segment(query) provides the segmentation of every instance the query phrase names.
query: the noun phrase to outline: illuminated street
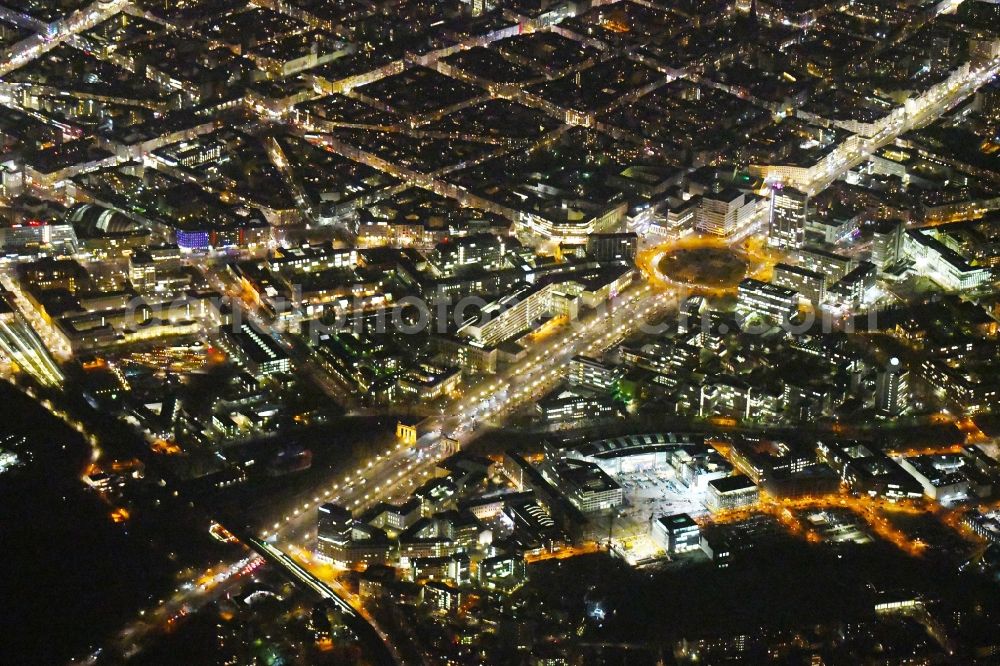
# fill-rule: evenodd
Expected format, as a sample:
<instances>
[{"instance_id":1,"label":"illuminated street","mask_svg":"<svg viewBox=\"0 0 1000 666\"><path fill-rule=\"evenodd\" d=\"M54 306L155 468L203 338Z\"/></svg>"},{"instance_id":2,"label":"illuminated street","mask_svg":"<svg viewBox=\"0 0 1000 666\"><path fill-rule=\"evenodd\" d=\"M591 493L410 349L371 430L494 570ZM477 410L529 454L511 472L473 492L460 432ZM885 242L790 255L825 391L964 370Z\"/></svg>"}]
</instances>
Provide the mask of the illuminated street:
<instances>
[{"instance_id":1,"label":"illuminated street","mask_svg":"<svg viewBox=\"0 0 1000 666\"><path fill-rule=\"evenodd\" d=\"M418 664L977 663L1000 652L1000 419L1000 5L982 0L680 3L651 0L328 1L324 0L0 0L0 370L11 416L0 429L0 490L11 509L0 530L21 544L5 573L14 584L2 664Z\"/></svg>"}]
</instances>

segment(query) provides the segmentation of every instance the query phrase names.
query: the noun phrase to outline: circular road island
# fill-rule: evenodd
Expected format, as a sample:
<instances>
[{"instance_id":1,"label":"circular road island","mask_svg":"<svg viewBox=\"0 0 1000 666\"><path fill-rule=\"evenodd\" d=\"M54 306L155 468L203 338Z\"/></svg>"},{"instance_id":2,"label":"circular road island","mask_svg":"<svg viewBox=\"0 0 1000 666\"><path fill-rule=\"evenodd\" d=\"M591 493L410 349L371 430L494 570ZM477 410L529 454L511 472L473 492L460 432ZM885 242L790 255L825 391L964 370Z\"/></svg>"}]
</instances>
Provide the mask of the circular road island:
<instances>
[{"instance_id":1,"label":"circular road island","mask_svg":"<svg viewBox=\"0 0 1000 666\"><path fill-rule=\"evenodd\" d=\"M685 285L689 287L717 290L733 290L748 273L751 267L750 259L739 248L707 242L703 244L687 244L665 249L659 257L656 268L660 275L667 281Z\"/></svg>"}]
</instances>

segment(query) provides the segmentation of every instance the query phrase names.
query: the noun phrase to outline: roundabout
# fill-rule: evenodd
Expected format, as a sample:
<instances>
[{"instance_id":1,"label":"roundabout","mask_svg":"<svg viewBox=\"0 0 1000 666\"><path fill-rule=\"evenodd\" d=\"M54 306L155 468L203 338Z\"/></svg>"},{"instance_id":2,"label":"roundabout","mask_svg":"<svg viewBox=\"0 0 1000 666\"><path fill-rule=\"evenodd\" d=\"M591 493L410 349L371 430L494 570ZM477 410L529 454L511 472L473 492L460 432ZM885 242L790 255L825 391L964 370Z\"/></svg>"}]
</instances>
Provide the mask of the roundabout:
<instances>
[{"instance_id":1,"label":"roundabout","mask_svg":"<svg viewBox=\"0 0 1000 666\"><path fill-rule=\"evenodd\" d=\"M769 262L764 253L750 242L731 245L718 238L702 236L693 236L662 244L648 249L641 254L639 262L641 269L655 282L668 287L681 287L691 291L709 294L721 294L733 292L744 277L759 277L769 269Z\"/></svg>"},{"instance_id":2,"label":"roundabout","mask_svg":"<svg viewBox=\"0 0 1000 666\"><path fill-rule=\"evenodd\" d=\"M750 262L745 256L729 248L706 246L708 247L677 248L662 255L656 268L671 281L694 287L703 287L711 289L727 289L735 287L746 275Z\"/></svg>"}]
</instances>

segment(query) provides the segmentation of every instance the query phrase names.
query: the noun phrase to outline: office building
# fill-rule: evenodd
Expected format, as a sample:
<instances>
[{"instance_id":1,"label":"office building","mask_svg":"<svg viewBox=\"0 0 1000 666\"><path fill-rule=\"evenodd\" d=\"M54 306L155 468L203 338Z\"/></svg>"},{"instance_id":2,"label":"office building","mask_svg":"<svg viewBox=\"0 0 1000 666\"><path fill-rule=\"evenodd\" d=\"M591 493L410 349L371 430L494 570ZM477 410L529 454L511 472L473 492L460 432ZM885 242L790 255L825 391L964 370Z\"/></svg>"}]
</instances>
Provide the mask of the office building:
<instances>
[{"instance_id":1,"label":"office building","mask_svg":"<svg viewBox=\"0 0 1000 666\"><path fill-rule=\"evenodd\" d=\"M855 493L884 497L891 500L920 498L923 494L920 484L895 461L877 448L868 443L856 441L820 441L816 449L820 460L824 462L840 476Z\"/></svg>"},{"instance_id":2,"label":"office building","mask_svg":"<svg viewBox=\"0 0 1000 666\"><path fill-rule=\"evenodd\" d=\"M972 265L968 260L936 237L932 233L922 229L915 229L907 232L904 246L906 255L914 261L913 270L916 274L926 276L948 290L956 291L972 289L981 286L993 277L991 270L985 267Z\"/></svg>"},{"instance_id":3,"label":"office building","mask_svg":"<svg viewBox=\"0 0 1000 666\"><path fill-rule=\"evenodd\" d=\"M898 220L885 220L880 222L873 232L871 248L871 261L879 271L898 265L904 257L904 230L903 223Z\"/></svg>"},{"instance_id":4,"label":"office building","mask_svg":"<svg viewBox=\"0 0 1000 666\"><path fill-rule=\"evenodd\" d=\"M143 250L139 250L132 253L129 258L129 280L134 288L141 291L155 286L157 274L156 267L153 257L148 251Z\"/></svg>"},{"instance_id":5,"label":"office building","mask_svg":"<svg viewBox=\"0 0 1000 666\"><path fill-rule=\"evenodd\" d=\"M510 240L493 234L476 234L468 236L450 239L446 242L439 243L428 259L442 276L452 276L457 272L473 266L486 271L493 271L502 268L504 258L509 248Z\"/></svg>"},{"instance_id":6,"label":"office building","mask_svg":"<svg viewBox=\"0 0 1000 666\"><path fill-rule=\"evenodd\" d=\"M386 563L394 546L383 530L356 520L347 508L334 503L327 503L317 508L317 554L328 560L347 565L363 563L368 565Z\"/></svg>"},{"instance_id":7,"label":"office building","mask_svg":"<svg viewBox=\"0 0 1000 666\"><path fill-rule=\"evenodd\" d=\"M797 311L799 295L794 291L781 286L760 281L750 278L746 278L739 283L738 291L737 311L745 317L754 315L767 317L782 323L791 318Z\"/></svg>"},{"instance_id":8,"label":"office building","mask_svg":"<svg viewBox=\"0 0 1000 666\"><path fill-rule=\"evenodd\" d=\"M820 304L826 299L826 278L823 274L798 266L780 263L774 266L771 283L796 292L815 306Z\"/></svg>"},{"instance_id":9,"label":"office building","mask_svg":"<svg viewBox=\"0 0 1000 666\"><path fill-rule=\"evenodd\" d=\"M882 413L888 415L897 415L903 411L908 390L908 380L909 374L903 367L898 357L892 357L884 368L879 371L876 380L876 408Z\"/></svg>"},{"instance_id":10,"label":"office building","mask_svg":"<svg viewBox=\"0 0 1000 666\"><path fill-rule=\"evenodd\" d=\"M616 202L596 203L576 198L562 198L557 194L553 196L546 195L535 199L537 207L532 206L533 210L520 210L515 228L521 234L539 239L571 243L584 242L590 234L604 232L613 232L619 229L624 221L628 208L627 201Z\"/></svg>"},{"instance_id":11,"label":"office building","mask_svg":"<svg viewBox=\"0 0 1000 666\"><path fill-rule=\"evenodd\" d=\"M419 557L410 559L410 579L415 580L428 580L449 581L460 586L470 581L470 556L466 553L456 553L449 555L434 557Z\"/></svg>"},{"instance_id":12,"label":"office building","mask_svg":"<svg viewBox=\"0 0 1000 666\"><path fill-rule=\"evenodd\" d=\"M291 361L288 355L278 344L275 340L255 326L249 323L244 323L236 330L229 330L229 327L223 327L228 340L235 345L236 355L243 363L250 372L259 378L278 373L287 372L291 369Z\"/></svg>"},{"instance_id":13,"label":"office building","mask_svg":"<svg viewBox=\"0 0 1000 666\"><path fill-rule=\"evenodd\" d=\"M746 195L733 188L727 188L717 192L707 192L703 195L697 212L695 226L701 232L724 238L730 238L738 236L752 224L757 210L756 200L747 201Z\"/></svg>"},{"instance_id":14,"label":"office building","mask_svg":"<svg viewBox=\"0 0 1000 666\"><path fill-rule=\"evenodd\" d=\"M947 502L966 499L970 496L972 485L969 478L965 473L968 469L965 459L958 455L945 455L909 456L900 460L900 466L912 476L921 486L927 498L940 502Z\"/></svg>"},{"instance_id":15,"label":"office building","mask_svg":"<svg viewBox=\"0 0 1000 666\"><path fill-rule=\"evenodd\" d=\"M588 391L563 390L559 391L536 402L535 410L543 422L551 423L582 420L587 419L591 420L612 417L621 413L611 396L603 395L595 395Z\"/></svg>"},{"instance_id":16,"label":"office building","mask_svg":"<svg viewBox=\"0 0 1000 666\"><path fill-rule=\"evenodd\" d=\"M863 261L830 288L830 299L846 307L856 308L869 301L870 294L875 287L877 272L873 263Z\"/></svg>"},{"instance_id":17,"label":"office building","mask_svg":"<svg viewBox=\"0 0 1000 666\"><path fill-rule=\"evenodd\" d=\"M654 214L652 222L649 226L648 233L656 235L671 238L679 237L689 233L694 229L700 204L700 197L694 197L686 200L680 197L668 197Z\"/></svg>"},{"instance_id":18,"label":"office building","mask_svg":"<svg viewBox=\"0 0 1000 666\"><path fill-rule=\"evenodd\" d=\"M584 513L588 513L607 510L621 505L624 500L623 488L596 463L577 460L568 460L556 466L556 472L567 491L567 495L572 503Z\"/></svg>"},{"instance_id":19,"label":"office building","mask_svg":"<svg viewBox=\"0 0 1000 666\"><path fill-rule=\"evenodd\" d=\"M48 253L54 255L71 254L77 250L78 242L74 228L68 224L51 224L41 220L33 219L11 224L0 223L0 253L7 255L37 255L41 253Z\"/></svg>"},{"instance_id":20,"label":"office building","mask_svg":"<svg viewBox=\"0 0 1000 666\"><path fill-rule=\"evenodd\" d=\"M592 234L587 237L586 250L588 254L599 261L624 261L631 262L635 259L638 243L637 233L612 233L610 234Z\"/></svg>"},{"instance_id":21,"label":"office building","mask_svg":"<svg viewBox=\"0 0 1000 666\"><path fill-rule=\"evenodd\" d=\"M839 280L854 268L855 263L850 257L814 246L807 245L798 249L794 254L797 260L797 264L806 269L825 275L829 285Z\"/></svg>"},{"instance_id":22,"label":"office building","mask_svg":"<svg viewBox=\"0 0 1000 666\"><path fill-rule=\"evenodd\" d=\"M422 363L416 367L408 369L396 380L397 387L400 394L416 398L423 401L431 401L447 395L453 394L458 387L461 379L461 371L455 368L435 366L430 364Z\"/></svg>"},{"instance_id":23,"label":"office building","mask_svg":"<svg viewBox=\"0 0 1000 666\"><path fill-rule=\"evenodd\" d=\"M324 542L343 546L350 542L354 520L352 513L346 507L333 503L326 503L317 508L317 537L320 543Z\"/></svg>"},{"instance_id":24,"label":"office building","mask_svg":"<svg viewBox=\"0 0 1000 666\"><path fill-rule=\"evenodd\" d=\"M969 413L991 411L1000 400L1000 386L993 377L981 375L977 376L964 374L960 368L953 368L941 359L925 359L920 368L920 378L935 389L938 396Z\"/></svg>"},{"instance_id":25,"label":"office building","mask_svg":"<svg viewBox=\"0 0 1000 666\"><path fill-rule=\"evenodd\" d=\"M828 213L823 215L810 214L806 219L803 243L811 243L821 245L833 245L850 240L858 229L861 222L861 215L848 216L841 214Z\"/></svg>"},{"instance_id":26,"label":"office building","mask_svg":"<svg viewBox=\"0 0 1000 666\"><path fill-rule=\"evenodd\" d=\"M460 337L469 338L487 347L495 346L525 332L546 314L550 308L551 293L554 288L552 283L544 286L526 285L516 289L511 293L479 309L459 326L458 333Z\"/></svg>"},{"instance_id":27,"label":"office building","mask_svg":"<svg viewBox=\"0 0 1000 666\"><path fill-rule=\"evenodd\" d=\"M696 550L700 547L700 527L688 513L681 513L669 516L662 516L653 523L652 534L654 540L669 554L679 554Z\"/></svg>"},{"instance_id":28,"label":"office building","mask_svg":"<svg viewBox=\"0 0 1000 666\"><path fill-rule=\"evenodd\" d=\"M622 375L621 367L605 363L599 360L585 356L574 356L568 365L567 378L571 384L602 391L608 391L615 387Z\"/></svg>"},{"instance_id":29,"label":"office building","mask_svg":"<svg viewBox=\"0 0 1000 666\"><path fill-rule=\"evenodd\" d=\"M526 564L523 556L516 554L504 554L486 558L479 562L476 574L479 583L488 589L502 590L510 592L523 584L526 579Z\"/></svg>"},{"instance_id":30,"label":"office building","mask_svg":"<svg viewBox=\"0 0 1000 666\"><path fill-rule=\"evenodd\" d=\"M772 192L770 211L768 235L768 243L772 246L780 248L799 248L803 244L808 211L809 198L807 194L790 187L777 189Z\"/></svg>"},{"instance_id":31,"label":"office building","mask_svg":"<svg viewBox=\"0 0 1000 666\"><path fill-rule=\"evenodd\" d=\"M706 505L712 512L726 510L738 509L751 506L759 501L759 489L749 477L740 475L720 478L708 482L708 491Z\"/></svg>"},{"instance_id":32,"label":"office building","mask_svg":"<svg viewBox=\"0 0 1000 666\"><path fill-rule=\"evenodd\" d=\"M456 610L461 604L462 596L462 592L457 588L442 582L434 581L426 584L423 588L423 599L424 603L436 610L443 612L450 612Z\"/></svg>"}]
</instances>

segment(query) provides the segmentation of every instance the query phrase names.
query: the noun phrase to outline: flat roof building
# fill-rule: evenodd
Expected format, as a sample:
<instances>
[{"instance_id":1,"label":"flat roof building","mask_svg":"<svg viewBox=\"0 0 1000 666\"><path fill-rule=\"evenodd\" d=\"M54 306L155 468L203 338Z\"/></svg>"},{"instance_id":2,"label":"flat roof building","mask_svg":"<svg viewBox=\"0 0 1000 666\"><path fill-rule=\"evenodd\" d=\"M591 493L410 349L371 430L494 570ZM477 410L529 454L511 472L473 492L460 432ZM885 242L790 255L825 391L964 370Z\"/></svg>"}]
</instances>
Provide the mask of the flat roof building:
<instances>
[{"instance_id":1,"label":"flat roof building","mask_svg":"<svg viewBox=\"0 0 1000 666\"><path fill-rule=\"evenodd\" d=\"M778 286L795 291L814 305L818 305L826 299L826 276L820 273L800 266L780 263L774 266L771 282Z\"/></svg>"},{"instance_id":2,"label":"flat roof building","mask_svg":"<svg viewBox=\"0 0 1000 666\"><path fill-rule=\"evenodd\" d=\"M611 390L621 377L621 371L618 367L587 356L578 355L573 357L569 364L567 375L569 382L576 385L603 391Z\"/></svg>"},{"instance_id":3,"label":"flat roof building","mask_svg":"<svg viewBox=\"0 0 1000 666\"><path fill-rule=\"evenodd\" d=\"M914 262L914 271L931 279L946 289L956 291L976 288L989 280L992 276L991 269L984 267L974 266L957 252L930 234L920 229L914 229L906 232L904 247L905 252Z\"/></svg>"},{"instance_id":4,"label":"flat roof building","mask_svg":"<svg viewBox=\"0 0 1000 666\"><path fill-rule=\"evenodd\" d=\"M712 512L742 508L756 504L759 500L759 489L752 479L746 476L739 475L720 478L708 482L708 495L705 503Z\"/></svg>"},{"instance_id":5,"label":"flat roof building","mask_svg":"<svg viewBox=\"0 0 1000 666\"><path fill-rule=\"evenodd\" d=\"M239 357L245 362L247 369L257 377L261 377L291 371L291 360L285 351L268 335L255 326L249 323L244 323L236 330L231 330L227 327L223 327L231 341L236 345Z\"/></svg>"},{"instance_id":6,"label":"flat roof building","mask_svg":"<svg viewBox=\"0 0 1000 666\"><path fill-rule=\"evenodd\" d=\"M677 554L697 550L700 546L700 527L689 514L684 513L667 516L662 516L653 523L652 534L654 539L668 554Z\"/></svg>"},{"instance_id":7,"label":"flat roof building","mask_svg":"<svg viewBox=\"0 0 1000 666\"><path fill-rule=\"evenodd\" d=\"M796 313L798 305L798 294L790 289L750 278L745 278L738 286L737 310L745 316L754 315L766 316L779 322L783 322L790 318Z\"/></svg>"},{"instance_id":8,"label":"flat roof building","mask_svg":"<svg viewBox=\"0 0 1000 666\"><path fill-rule=\"evenodd\" d=\"M460 325L458 331L460 337L469 338L485 346L496 346L526 331L548 312L553 284L541 285L524 285L514 290L509 294L484 306Z\"/></svg>"},{"instance_id":9,"label":"flat roof building","mask_svg":"<svg viewBox=\"0 0 1000 666\"><path fill-rule=\"evenodd\" d=\"M569 499L582 511L586 513L610 509L621 505L624 500L622 487L595 463L576 460L568 460L557 467L557 472L567 487Z\"/></svg>"},{"instance_id":10,"label":"flat roof building","mask_svg":"<svg viewBox=\"0 0 1000 666\"><path fill-rule=\"evenodd\" d=\"M805 193L790 187L780 189L775 189L771 196L768 242L772 246L782 248L800 248L803 242L808 213L809 196Z\"/></svg>"}]
</instances>

